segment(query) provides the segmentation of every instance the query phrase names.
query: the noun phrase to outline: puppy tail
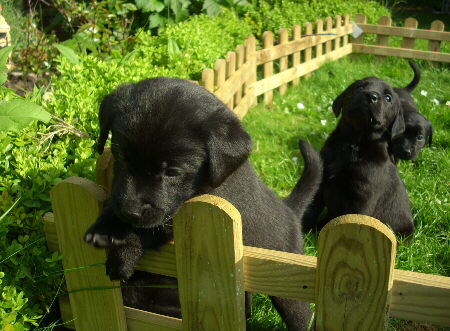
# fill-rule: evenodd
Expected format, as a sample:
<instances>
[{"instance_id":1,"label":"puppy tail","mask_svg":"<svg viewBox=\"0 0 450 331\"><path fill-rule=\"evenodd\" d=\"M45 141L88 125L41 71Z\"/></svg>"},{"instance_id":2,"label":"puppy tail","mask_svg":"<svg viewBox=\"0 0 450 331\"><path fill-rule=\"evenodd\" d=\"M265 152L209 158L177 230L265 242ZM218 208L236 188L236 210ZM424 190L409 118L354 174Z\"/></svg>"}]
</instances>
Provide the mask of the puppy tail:
<instances>
[{"instance_id":1,"label":"puppy tail","mask_svg":"<svg viewBox=\"0 0 450 331\"><path fill-rule=\"evenodd\" d=\"M415 89L419 82L421 77L421 73L419 68L415 62L409 61L408 62L410 66L413 70L414 74L413 80L405 87L404 86L404 90L408 91L410 93Z\"/></svg>"},{"instance_id":2,"label":"puppy tail","mask_svg":"<svg viewBox=\"0 0 450 331\"><path fill-rule=\"evenodd\" d=\"M319 188L322 178L322 161L320 156L305 140L300 140L299 145L302 156L304 160L304 169L300 179L299 180L291 193L284 201L298 216L301 220L302 219L307 208L311 203Z\"/></svg>"}]
</instances>

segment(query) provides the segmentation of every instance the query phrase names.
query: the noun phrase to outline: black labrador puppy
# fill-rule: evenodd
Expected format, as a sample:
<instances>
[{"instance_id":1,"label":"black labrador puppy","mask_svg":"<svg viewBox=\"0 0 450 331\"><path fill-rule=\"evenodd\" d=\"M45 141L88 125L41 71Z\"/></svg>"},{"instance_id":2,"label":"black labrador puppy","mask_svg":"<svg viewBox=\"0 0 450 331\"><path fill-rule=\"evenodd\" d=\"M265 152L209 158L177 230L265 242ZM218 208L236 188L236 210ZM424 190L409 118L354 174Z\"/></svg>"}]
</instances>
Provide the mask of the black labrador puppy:
<instances>
[{"instance_id":1,"label":"black labrador puppy","mask_svg":"<svg viewBox=\"0 0 450 331\"><path fill-rule=\"evenodd\" d=\"M173 216L185 201L195 196L207 193L221 197L232 203L242 215L243 240L245 245L301 254L304 250L301 225L302 215L319 187L322 170L320 156L306 142L300 142L300 147L305 163L304 172L290 196L284 201L280 200L256 175L251 165L247 159L251 149L251 140L234 114L212 94L202 87L184 80L160 77L118 87L115 91L104 98L100 107L100 134L97 151L102 152L110 130L112 134L111 146L115 161L111 196L98 220L87 230L85 241L96 247L108 247L107 272L111 279L126 280L126 285L159 284L174 284L174 279L134 271L134 267L146 249L157 248L172 239L171 223ZM176 290L123 288L124 303L133 307L176 316L181 316ZM271 297L273 303L290 330L305 330L312 314L307 303L283 298Z\"/></svg>"},{"instance_id":2,"label":"black labrador puppy","mask_svg":"<svg viewBox=\"0 0 450 331\"><path fill-rule=\"evenodd\" d=\"M373 77L369 77L354 82L334 100L332 108L336 116L341 116L336 128L327 139L321 151L324 171L322 184L304 219L304 231L316 227L321 228L331 219L346 214L362 214L374 217L391 227L394 232L404 235L410 235L414 229L408 196L395 165L391 160L389 152L389 145L390 141L404 132L404 123L399 96L392 87L383 80ZM325 206L327 210L326 216L318 221L319 216Z\"/></svg>"},{"instance_id":3,"label":"black labrador puppy","mask_svg":"<svg viewBox=\"0 0 450 331\"><path fill-rule=\"evenodd\" d=\"M404 88L394 88L394 91L399 95L405 124L405 132L402 134L394 138L391 143L391 151L392 157L395 163L400 159L405 160L414 160L417 158L420 151L425 145L427 142L431 148L433 129L431 122L427 119L419 112L415 103L411 96L412 91L415 89L420 80L420 71L417 65L413 62L409 60L409 64L413 70L414 74L413 80Z\"/></svg>"}]
</instances>

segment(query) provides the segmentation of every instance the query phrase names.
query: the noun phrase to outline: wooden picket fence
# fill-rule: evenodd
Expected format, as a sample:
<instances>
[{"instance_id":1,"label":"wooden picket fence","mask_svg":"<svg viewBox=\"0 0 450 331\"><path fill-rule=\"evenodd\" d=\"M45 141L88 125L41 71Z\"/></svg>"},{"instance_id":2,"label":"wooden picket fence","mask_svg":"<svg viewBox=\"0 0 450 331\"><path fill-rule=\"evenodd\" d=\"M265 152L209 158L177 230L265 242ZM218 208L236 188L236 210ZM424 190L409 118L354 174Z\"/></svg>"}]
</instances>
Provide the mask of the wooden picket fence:
<instances>
[{"instance_id":1,"label":"wooden picket fence","mask_svg":"<svg viewBox=\"0 0 450 331\"><path fill-rule=\"evenodd\" d=\"M394 269L396 239L390 230L378 220L362 215L345 215L330 222L320 233L318 243L318 257L308 256L243 246L240 214L230 203L218 197L203 195L185 203L174 219L174 242L165 245L158 251L148 251L138 264L137 269L177 278L183 319L172 318L123 306L119 283L110 281L105 272L105 251L93 248L83 242L83 234L98 216L111 187L113 158L108 149L97 161L97 183L78 177L71 177L56 185L51 192L53 212L45 217L44 226L49 249L62 253L68 294L59 300L62 316L68 327L80 330L245 330L244 290L315 303L316 330L384 330L388 316L450 327L450 278ZM390 26L389 20L381 17L379 25L365 24L365 17L357 14L355 21L365 34L377 33L377 45L364 45L363 36L349 40L354 28L347 15L330 19L316 21L314 33L312 23L305 23L303 37L299 25L293 27L291 41L288 30L281 28L276 45L272 31L263 34L263 49L257 50L256 39L251 36L223 59L217 61L214 68L203 71L201 84L216 95L241 118L261 95L266 104L270 103L275 88L284 94L288 84L299 85L299 78L308 75L327 61L338 59L352 53L363 53L450 62L450 54L440 53L440 43L450 41L450 33L444 32L442 22L434 21L431 30L417 29L417 24L408 19L404 28ZM429 39L429 51L412 49L415 38ZM389 36L403 36L402 48L395 48L387 46Z\"/></svg>"}]
</instances>

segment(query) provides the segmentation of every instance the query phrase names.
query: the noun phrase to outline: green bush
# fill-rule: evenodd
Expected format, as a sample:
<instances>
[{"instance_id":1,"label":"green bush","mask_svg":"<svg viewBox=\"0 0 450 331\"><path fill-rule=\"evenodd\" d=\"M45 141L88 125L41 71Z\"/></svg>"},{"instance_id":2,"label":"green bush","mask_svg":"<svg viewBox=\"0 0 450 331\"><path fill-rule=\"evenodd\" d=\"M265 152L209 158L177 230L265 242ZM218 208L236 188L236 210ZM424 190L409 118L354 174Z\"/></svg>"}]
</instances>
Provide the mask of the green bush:
<instances>
[{"instance_id":1,"label":"green bush","mask_svg":"<svg viewBox=\"0 0 450 331\"><path fill-rule=\"evenodd\" d=\"M303 24L307 22L315 23L318 19L324 19L329 16L333 18L337 15L349 14L351 18L358 13L364 13L367 17L368 22L376 22L380 16L390 16L388 9L384 7L377 2L373 1L358 0L352 1L330 0L326 1L314 0L310 1L280 0L276 1L264 0L257 0L257 5L248 8L244 15L254 28L253 33L259 36L265 31L277 31L281 28L289 28L296 24Z\"/></svg>"},{"instance_id":2,"label":"green bush","mask_svg":"<svg viewBox=\"0 0 450 331\"><path fill-rule=\"evenodd\" d=\"M55 79L50 91L38 90L28 96L30 100L43 105L44 109L90 135L90 139L81 139L70 133L54 136L53 140L42 143L42 134L50 134L57 128L36 123L18 132L0 132L0 150L5 157L0 159L0 215L8 210L20 196L20 203L8 213L0 224L0 236L7 239L0 241L0 323L2 330L17 330L28 329L39 323L40 317L48 310L61 280L58 274L62 269L59 255L47 251L42 228L43 215L51 209L49 193L52 187L64 178L75 175L93 180L96 156L93 148L98 131L97 115L99 103L102 97L113 90L119 84L161 75L191 79L199 78L197 74L201 69L212 66L213 62L241 43L250 32L250 28L229 11L212 19L201 15L175 26L170 26L163 30L160 39L142 31L138 37L138 44L132 53L121 59L101 60L91 56L81 56L76 66L68 58L60 57L60 76ZM10 90L0 89L0 100L9 100L18 98ZM177 50L166 59L164 55L168 53L169 40L177 45Z\"/></svg>"}]
</instances>

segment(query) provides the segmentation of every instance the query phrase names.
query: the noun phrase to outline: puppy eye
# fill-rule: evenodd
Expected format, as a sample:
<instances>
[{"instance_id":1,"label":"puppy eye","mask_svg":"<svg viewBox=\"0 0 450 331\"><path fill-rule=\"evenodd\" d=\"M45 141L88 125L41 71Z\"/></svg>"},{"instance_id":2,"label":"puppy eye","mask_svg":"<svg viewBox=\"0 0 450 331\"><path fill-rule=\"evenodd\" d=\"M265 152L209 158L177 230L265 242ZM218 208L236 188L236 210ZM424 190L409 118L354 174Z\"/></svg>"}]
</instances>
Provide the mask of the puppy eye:
<instances>
[{"instance_id":1,"label":"puppy eye","mask_svg":"<svg viewBox=\"0 0 450 331\"><path fill-rule=\"evenodd\" d=\"M179 168L174 167L170 167L165 170L165 175L169 177L174 177L178 176L182 174L182 170Z\"/></svg>"},{"instance_id":2,"label":"puppy eye","mask_svg":"<svg viewBox=\"0 0 450 331\"><path fill-rule=\"evenodd\" d=\"M392 100L392 96L388 94L384 96L385 100L390 103Z\"/></svg>"},{"instance_id":3,"label":"puppy eye","mask_svg":"<svg viewBox=\"0 0 450 331\"><path fill-rule=\"evenodd\" d=\"M424 139L424 136L422 135L418 135L417 138L418 141L420 141Z\"/></svg>"}]
</instances>

